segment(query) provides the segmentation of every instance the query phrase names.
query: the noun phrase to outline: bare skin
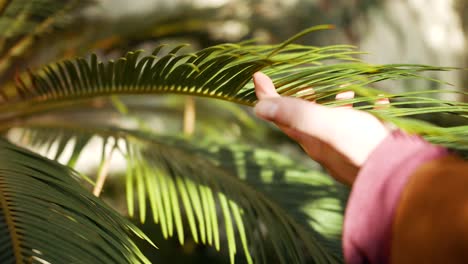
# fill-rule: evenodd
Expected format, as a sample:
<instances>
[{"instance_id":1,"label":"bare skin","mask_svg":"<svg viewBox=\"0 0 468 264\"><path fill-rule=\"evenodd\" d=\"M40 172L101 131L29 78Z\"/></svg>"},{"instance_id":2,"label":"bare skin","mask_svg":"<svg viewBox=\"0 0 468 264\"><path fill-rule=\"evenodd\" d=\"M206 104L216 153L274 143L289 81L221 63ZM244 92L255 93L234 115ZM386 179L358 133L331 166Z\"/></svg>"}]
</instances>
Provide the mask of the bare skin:
<instances>
[{"instance_id":1,"label":"bare skin","mask_svg":"<svg viewBox=\"0 0 468 264\"><path fill-rule=\"evenodd\" d=\"M283 97L278 94L271 79L263 73L257 72L254 76L255 91L259 101L255 107L255 114L263 119L273 122L284 132L299 143L310 157L323 165L333 177L345 184L352 186L359 170L371 153L390 132L382 122L373 116L365 112L353 109L352 106L335 108L325 107L309 101L291 97ZM351 91L337 95L337 100L351 98L355 95Z\"/></svg>"},{"instance_id":2,"label":"bare skin","mask_svg":"<svg viewBox=\"0 0 468 264\"><path fill-rule=\"evenodd\" d=\"M399 204L396 210L392 225L391 250L389 263L466 263L468 256L468 229L466 224L468 220L468 196L466 190L468 183L468 163L452 154L445 157L429 161L417 168L409 177L408 183L402 191ZM271 79L261 73L255 73L254 78L256 93L259 100L254 110L258 116L274 123L303 147L310 157L318 161L330 171L331 175L345 184L352 185L360 169L373 151L390 132L382 122L368 113L356 110L350 106L342 108L330 108L300 99L280 96L276 91ZM352 98L352 93L338 94L337 99Z\"/></svg>"}]
</instances>

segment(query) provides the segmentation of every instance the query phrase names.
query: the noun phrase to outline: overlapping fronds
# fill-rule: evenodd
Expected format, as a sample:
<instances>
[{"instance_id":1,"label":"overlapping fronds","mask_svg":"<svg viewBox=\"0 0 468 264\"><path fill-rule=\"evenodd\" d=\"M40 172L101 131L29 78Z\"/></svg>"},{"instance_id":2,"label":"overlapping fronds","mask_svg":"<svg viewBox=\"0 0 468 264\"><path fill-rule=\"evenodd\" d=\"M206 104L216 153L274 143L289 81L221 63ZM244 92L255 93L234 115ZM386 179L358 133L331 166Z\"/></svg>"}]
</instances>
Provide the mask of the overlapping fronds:
<instances>
[{"instance_id":1,"label":"overlapping fronds","mask_svg":"<svg viewBox=\"0 0 468 264\"><path fill-rule=\"evenodd\" d=\"M31 48L36 44L42 35L48 34L55 30L68 24L72 11L84 3L90 1L68 0L63 0L59 1L53 0L6 0L0 2L0 75L2 75L7 71L14 70L13 63L24 55L31 52Z\"/></svg>"},{"instance_id":2,"label":"overlapping fronds","mask_svg":"<svg viewBox=\"0 0 468 264\"><path fill-rule=\"evenodd\" d=\"M348 85L364 85L387 79L417 78L417 72L429 70L442 70L443 68L419 66L391 65L376 66L354 61L351 55L357 53L351 46L337 46L317 47L297 45L274 45L262 46L251 44L222 44L191 54L176 55L183 46L176 47L166 55L156 57L163 46L158 46L151 55L140 58L142 51L131 52L115 61L99 62L97 56L92 55L90 61L80 58L74 61L65 61L48 66L39 72L18 80L16 94L3 98L12 106L36 103L56 103L114 94L181 93L218 98L244 104L251 105L257 100L250 86L245 87L249 82L253 73L263 69L275 78L280 94L292 95L309 87L314 87L313 99L322 99L339 90L339 86ZM340 63L329 65L320 65L323 60L335 60ZM305 94L300 97L308 98Z\"/></svg>"},{"instance_id":3,"label":"overlapping fronds","mask_svg":"<svg viewBox=\"0 0 468 264\"><path fill-rule=\"evenodd\" d=\"M162 46L157 47L152 54L143 56L143 51L129 52L125 57L101 63L95 54L88 60L80 58L51 64L38 71L18 75L15 89L1 91L0 120L4 128L13 127L19 118L35 116L48 111L57 111L86 103L96 98L116 95L176 93L220 99L251 106L257 101L250 78L254 72L262 70L273 78L278 91L282 95L295 96L331 106L353 103L357 109L368 111L409 131L423 135L431 141L461 150L468 150L468 104L434 99L427 95L433 93L454 92L438 90L391 94L370 87L374 83L385 80L398 80L410 78L423 78L421 72L435 70L450 70L448 68L419 65L369 65L352 57L357 53L353 47L342 45L319 47L291 44L295 38L324 26L307 30L279 45L256 45L251 42L217 45L192 54L178 54L184 46L178 46L167 54L161 54ZM176 236L182 244L186 233L190 233L195 241L221 248L221 231L224 227L231 262L239 251L244 252L247 261L268 262L267 247L273 247L276 260L282 263L304 263L311 259L319 263L335 262L339 253L338 240L326 240L327 234L339 238L339 232L323 231L313 224L314 199L321 199L317 193L343 197L333 200L333 210L340 214L341 207L335 205L343 202L345 195L341 196L334 183L318 175L295 170L293 165L270 165L271 153L198 144L173 137L160 137L146 133L99 125L85 125L68 121L57 126L55 132L45 124L36 125L30 137L33 145L51 147L56 142L56 158L60 157L70 140L76 140L69 163L73 165L91 137L96 134L102 137L104 144L112 143L114 150L121 152L127 160L127 195L129 212L144 221L148 217L147 208L151 208L152 219L161 225L163 236ZM420 120L424 114L441 114L453 116L456 122L447 127L439 126ZM334 101L336 93L352 89L357 95L355 99ZM387 107L374 109L374 102L383 96L390 98L391 102ZM294 190L304 185L309 190L299 194ZM189 231L184 229L183 219L188 223ZM326 248L320 242L327 241ZM102 160L107 160L103 151ZM287 213L294 207L292 214Z\"/></svg>"},{"instance_id":4,"label":"overlapping fronds","mask_svg":"<svg viewBox=\"0 0 468 264\"><path fill-rule=\"evenodd\" d=\"M83 188L76 180L77 174L66 167L1 140L0 148L0 243L3 247L0 251L0 263L7 263L149 263L132 240L131 235L134 234L145 237L138 229Z\"/></svg>"},{"instance_id":5,"label":"overlapping fronds","mask_svg":"<svg viewBox=\"0 0 468 264\"><path fill-rule=\"evenodd\" d=\"M320 243L337 256L341 256L341 232L344 209L348 195L348 188L334 182L319 168L318 164L313 168L304 166L282 155L267 149L249 147L241 144L233 145L209 145L209 141L204 143L201 148L199 143L197 150L210 158L216 164L224 168L267 196L271 200L279 205L300 224L309 231L318 234Z\"/></svg>"},{"instance_id":6,"label":"overlapping fronds","mask_svg":"<svg viewBox=\"0 0 468 264\"><path fill-rule=\"evenodd\" d=\"M290 44L294 39L309 32L324 27L316 27L308 30L279 45L256 45L249 42L237 44L224 44L211 47L192 54L177 55L182 46L178 46L167 54L157 57L162 47L158 46L151 55L141 57L142 51L131 52L115 61L100 62L95 54L88 60L80 58L72 61L64 61L50 65L40 71L18 79L15 91L9 94L4 93L3 98L5 103L0 106L0 110L4 118L17 117L60 108L85 101L96 97L123 94L141 94L178 93L222 99L242 104L253 105L256 99L250 79L253 73L261 70L273 77L279 93L283 95L295 96L325 104L336 105L334 95L342 91L354 90L359 97L339 103L355 103L359 109L372 112L384 119L393 121L405 129L418 132L431 138L437 137L437 142L450 142L452 147L467 147L466 130L468 107L467 103L437 100L426 95L433 93L455 92L438 90L413 92L401 94L389 94L370 87L373 83L385 80L397 80L411 78L424 78L419 74L424 71L441 70L450 70L448 68L419 65L373 65L358 61L352 57L356 52L353 47L341 45L318 47ZM462 126L447 129L421 123L407 122L400 117L416 116L425 113L448 113L461 117ZM373 102L382 96L390 97L391 103L386 109L372 110Z\"/></svg>"},{"instance_id":7,"label":"overlapping fronds","mask_svg":"<svg viewBox=\"0 0 468 264\"><path fill-rule=\"evenodd\" d=\"M192 141L172 136L157 136L139 132L102 126L89 128L79 125L40 124L31 125L27 137L33 139L32 144L49 148L54 144L62 146L72 139L76 142L85 142L93 135L102 136L104 145L110 143L127 158L126 186L129 213L143 222L150 218L161 226L163 237L177 236L180 243L184 243L185 238L189 233L195 242L210 245L219 250L227 250L232 262L237 254L245 255L247 262L266 263L273 259L283 263L302 263L312 260L316 263L334 263L340 259L340 243L342 208L347 192L337 187L331 179L317 171L307 171L281 155L265 150L253 150L244 146L229 147L211 143L200 144L200 140ZM82 149L82 144L75 144L73 153ZM55 147L57 158L61 155L63 148ZM227 239L227 245L223 245L223 237Z\"/></svg>"},{"instance_id":8,"label":"overlapping fronds","mask_svg":"<svg viewBox=\"0 0 468 264\"><path fill-rule=\"evenodd\" d=\"M184 208L192 235L195 241L212 244L219 249L219 227L224 226L227 239L227 245L232 262L239 247L247 254L247 261L250 262L250 253L258 263L269 263L264 247L269 244L274 248L275 259L281 263L304 263L310 258L315 263L326 263L338 261L337 257L331 254L319 243L315 233L309 232L302 226L278 204L272 201L268 194L239 181L237 172L215 163L215 155L208 155L188 142L160 136L152 139L148 138L136 144L129 140L128 149L128 168L127 177L128 203L131 207L134 203L132 189L137 189L135 195L138 199L140 218L145 215L144 210L146 204L141 202L147 197L153 216L161 224L163 231L170 235L171 229L175 229L180 241L183 226L179 214L180 208ZM302 176L304 186L314 186L324 192L334 184L323 175L310 174ZM251 156L252 167L248 169L251 177L262 177L264 173L284 173L286 178L287 173L281 170L271 171L269 167L264 171L255 158ZM147 196L142 194L145 188L149 188ZM331 196L335 193L327 192ZM221 212L216 211L217 206ZM140 141L145 137L140 136ZM265 228L263 232L261 226Z\"/></svg>"}]
</instances>

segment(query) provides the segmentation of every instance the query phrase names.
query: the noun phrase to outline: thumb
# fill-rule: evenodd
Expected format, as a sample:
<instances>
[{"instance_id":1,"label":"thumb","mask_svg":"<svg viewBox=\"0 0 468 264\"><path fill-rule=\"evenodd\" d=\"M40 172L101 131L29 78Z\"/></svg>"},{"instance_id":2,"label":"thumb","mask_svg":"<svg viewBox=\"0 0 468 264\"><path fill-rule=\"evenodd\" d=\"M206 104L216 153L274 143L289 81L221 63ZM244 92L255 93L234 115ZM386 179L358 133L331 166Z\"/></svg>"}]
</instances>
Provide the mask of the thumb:
<instances>
[{"instance_id":1,"label":"thumb","mask_svg":"<svg viewBox=\"0 0 468 264\"><path fill-rule=\"evenodd\" d=\"M257 116L272 122L281 127L290 129L313 136L324 139L328 139L326 128L326 124L330 122L332 118L335 118L329 108L307 101L301 99L289 97L280 97L276 98L267 98L259 101L254 109Z\"/></svg>"},{"instance_id":2,"label":"thumb","mask_svg":"<svg viewBox=\"0 0 468 264\"><path fill-rule=\"evenodd\" d=\"M272 81L268 76L260 72L256 72L253 76L254 86L255 84L255 90L257 98L262 99L274 97L279 97L279 94L278 94Z\"/></svg>"}]
</instances>

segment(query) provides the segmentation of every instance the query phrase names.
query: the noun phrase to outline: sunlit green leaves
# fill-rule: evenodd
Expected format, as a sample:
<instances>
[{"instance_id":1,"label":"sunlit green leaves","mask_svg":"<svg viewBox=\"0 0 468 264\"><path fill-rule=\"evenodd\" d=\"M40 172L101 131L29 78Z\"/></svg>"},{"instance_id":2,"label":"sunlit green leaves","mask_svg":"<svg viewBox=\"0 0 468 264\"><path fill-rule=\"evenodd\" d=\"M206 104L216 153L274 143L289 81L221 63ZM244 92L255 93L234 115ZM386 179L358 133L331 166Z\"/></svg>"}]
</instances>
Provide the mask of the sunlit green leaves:
<instances>
[{"instance_id":1,"label":"sunlit green leaves","mask_svg":"<svg viewBox=\"0 0 468 264\"><path fill-rule=\"evenodd\" d=\"M232 262L237 251L243 250L249 263L250 255L259 263L268 262L265 258L265 245L271 244L277 259L282 263L301 263L309 257L317 261L331 261L335 258L317 243L313 232L305 233L305 229L296 222L293 217L288 216L287 211L270 200L271 198L239 180L236 172L216 164L216 155L196 147L188 141L171 137L153 136L127 131L128 164L131 168L127 175L127 197L129 201L129 207L138 206L140 218L146 216L145 207L155 208L154 220L161 224L163 235L170 236L176 231L181 243L183 242L184 232L181 217L181 211L186 214L190 232L195 241L212 245L219 249L221 229L225 233L227 241L227 249ZM146 205L145 200L149 200L150 206ZM253 159L253 165L259 165ZM262 231L262 224L267 231ZM305 247L303 252L301 244Z\"/></svg>"},{"instance_id":2,"label":"sunlit green leaves","mask_svg":"<svg viewBox=\"0 0 468 264\"><path fill-rule=\"evenodd\" d=\"M131 234L145 237L138 229L84 189L76 180L76 173L59 164L22 149L2 140L0 144L0 212L0 243L2 247L0 258L0 263L24 263L28 262L69 263L75 262L86 263L148 263L147 259L143 256L132 240Z\"/></svg>"},{"instance_id":3,"label":"sunlit green leaves","mask_svg":"<svg viewBox=\"0 0 468 264\"><path fill-rule=\"evenodd\" d=\"M199 137L192 141L172 136L165 137L139 131L88 123L84 125L70 119L53 128L42 123L26 137L32 145L51 147L55 142L56 152L53 158L61 156L70 140L76 141L68 165L73 165L86 144L93 135L101 136L105 145L111 139L116 151L124 156L127 162L126 191L129 214L145 222L150 217L160 225L164 237L177 236L181 244L189 233L196 242L212 245L217 249L227 251L231 262L242 252L247 262L269 263L271 258L280 263L300 263L312 261L320 263L339 261L340 253L339 240L342 211L347 192L319 172L309 172L270 152L242 147L201 144ZM8 128L47 111L58 112L73 106L82 106L97 98L119 95L129 95L177 93L215 98L252 106L257 101L250 76L260 69L272 77L280 94L299 97L326 105L354 104L357 109L368 111L411 132L422 135L432 141L457 149L467 149L467 119L468 105L464 103L432 99L428 94L454 91L429 91L395 94L383 92L370 86L379 81L422 78L419 73L426 71L451 69L421 65L372 65L357 60L352 56L358 52L352 47L344 45L318 47L290 44L295 39L313 28L277 45L257 45L252 42L217 45L194 53L184 54L181 45L164 54L160 45L150 55L140 51L130 52L124 57L103 62L94 54L88 59L79 58L51 64L37 71L18 76L15 89L1 92L4 103L0 105L0 121L3 128ZM446 127L434 125L420 120L422 115L435 113L456 116L456 121ZM351 89L358 95L354 99L335 101L335 94ZM389 105L375 109L374 102L383 97L391 99ZM102 163L108 158L103 150ZM419 119L402 119L413 116ZM99 107L90 111L100 112ZM220 118L214 111L213 118Z\"/></svg>"},{"instance_id":4,"label":"sunlit green leaves","mask_svg":"<svg viewBox=\"0 0 468 264\"><path fill-rule=\"evenodd\" d=\"M319 99L339 90L340 85L353 85L360 86L385 79L407 78L411 73L414 78L418 71L434 70L433 67L414 67L394 65L384 66L376 66L358 62L349 63L356 60L350 56L356 52L352 47L344 45L319 48L309 46L291 45L283 47L283 45L262 46L245 44L223 44L205 49L193 54L176 55L183 46L178 46L167 54L157 57L162 47L157 47L151 55L140 58L141 51L131 52L115 61L99 62L94 54L89 61L80 58L75 61L66 61L47 67L42 71L18 82L17 97L7 98L14 105L18 102L53 102L115 94L170 93L181 93L218 98L245 104L252 105L256 98L250 86L244 88L254 72L263 69L275 78L280 93L292 95L307 87L314 87L315 97ZM320 66L321 61L332 59L342 61L343 63ZM279 47L283 48L274 53Z\"/></svg>"},{"instance_id":5,"label":"sunlit green leaves","mask_svg":"<svg viewBox=\"0 0 468 264\"><path fill-rule=\"evenodd\" d=\"M386 80L399 80L411 78L426 78L419 74L425 71L433 71L452 70L448 68L420 65L404 65L400 64L378 65L368 64L357 60L352 56L357 53L353 47L345 45L319 47L291 44L290 42L304 34L319 28L312 28L279 45L257 45L251 42L216 45L194 53L182 54L183 45L178 46L166 53L162 53L162 46L156 47L152 54L146 55L141 51L130 52L122 58L101 63L95 54L88 60L81 58L59 62L48 66L26 78L19 78L14 94L4 96L5 103L0 106L1 115L0 120L8 120L15 117L32 115L45 111L50 111L85 102L97 97L118 95L141 94L178 93L221 99L251 106L257 101L250 78L254 72L262 70L273 78L278 91L282 95L295 96L333 106L346 103L354 103L356 108L371 112L383 119L393 121L407 131L416 131L429 137L440 136L420 126L413 127L416 123L400 121L399 117L418 117L422 114L441 113L449 113L459 116L461 121L456 126L466 125L468 107L466 103L432 99L429 95L436 93L455 93L455 91L435 90L396 94L383 92L370 86L374 83ZM439 138L438 142L452 142L451 146L465 147L466 143L458 132L449 138ZM334 97L337 93L352 89L358 96L354 99L337 102ZM374 102L383 96L390 98L390 103L386 108L373 109Z\"/></svg>"},{"instance_id":6,"label":"sunlit green leaves","mask_svg":"<svg viewBox=\"0 0 468 264\"><path fill-rule=\"evenodd\" d=\"M230 171L249 185L263 193L282 208L307 230L313 233L317 233L322 245L338 256L341 256L341 232L343 211L348 195L348 189L335 182L322 171L318 164L311 168L297 163L281 154L265 149L258 148L254 149L241 144L235 145L220 145L202 147L198 151L207 151L207 157L211 157L213 162Z\"/></svg>"},{"instance_id":7,"label":"sunlit green leaves","mask_svg":"<svg viewBox=\"0 0 468 264\"><path fill-rule=\"evenodd\" d=\"M104 138L104 142L117 142L117 149L127 158L127 170L125 177L129 214L143 222L151 220L159 224L164 238L176 236L180 243L184 243L187 236L191 236L195 242L210 245L219 250L227 251L232 261L238 254L245 257L248 262L267 263L273 259L285 263L295 262L301 263L311 258L319 263L336 261L340 255L340 243L342 208L347 192L338 188L331 179L320 173L302 169L295 163L279 154L265 150L255 150L245 147L230 148L213 143L201 144L199 139L193 141L175 137L156 136L150 134L116 128L99 126L88 128L76 123L78 130L70 126L59 129L43 124L31 130L24 137L42 138L42 146L49 147L58 139L52 131L60 131L59 135L67 135L70 139L89 138L91 134L99 135ZM294 192L301 185L306 191ZM328 214L329 218L325 220L318 215ZM273 179L272 175L279 175L283 180Z\"/></svg>"}]
</instances>

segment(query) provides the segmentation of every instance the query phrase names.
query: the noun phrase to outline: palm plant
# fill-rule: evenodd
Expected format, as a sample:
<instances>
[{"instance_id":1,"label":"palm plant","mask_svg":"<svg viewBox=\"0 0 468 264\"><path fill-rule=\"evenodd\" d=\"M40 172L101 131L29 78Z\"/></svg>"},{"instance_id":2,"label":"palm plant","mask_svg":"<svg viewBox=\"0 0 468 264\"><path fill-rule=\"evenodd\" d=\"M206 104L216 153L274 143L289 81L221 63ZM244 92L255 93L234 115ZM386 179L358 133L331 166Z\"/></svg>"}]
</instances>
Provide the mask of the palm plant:
<instances>
[{"instance_id":1,"label":"palm plant","mask_svg":"<svg viewBox=\"0 0 468 264\"><path fill-rule=\"evenodd\" d=\"M1 239L0 262L115 263L149 262L135 243L135 239L142 239L152 243L137 227L98 198L105 183L112 155L124 156L126 165L125 182L128 215L143 222L151 218L158 223L165 238L176 236L182 245L189 236L196 242L227 250L231 262L264 263L272 259L282 263L341 263L340 230L343 205L346 201L347 189L336 183L319 170L312 170L270 149L255 148L242 142L223 142L198 134L192 137L173 133L164 134L152 132L142 118L142 110L130 103L142 99L141 95L181 94L218 99L249 106L257 102L250 76L260 69L272 77L280 94L302 98L331 106L354 103L357 108L371 113L408 131L425 137L430 141L461 152L468 150L468 104L460 102L439 100L427 95L438 93L464 93L450 90L432 90L393 94L373 88L372 84L385 80L424 79L423 72L454 69L424 65L371 65L354 58L359 53L353 46L339 45L320 47L294 44L295 40L316 30L327 29L331 26L319 26L308 29L278 45L263 45L250 41L212 46L193 53L184 53L182 44L169 49L158 45L152 53L146 54L141 50L130 52L118 59L103 61L94 53L87 58L62 59L25 71L23 64L34 44L48 34L65 30L73 25L71 16L80 8L79 1L13 0L0 2L1 48L0 72L2 77L0 123L5 136L14 128L21 128L18 144L47 148L52 160L4 140L0 141L0 227ZM90 140L97 137L102 141L102 153L96 157L101 161L95 179L73 169ZM137 120L138 126L127 127L126 123L92 118L114 107L119 121ZM334 101L335 94L352 89L358 95L354 99ZM373 109L373 102L383 96L390 98L389 108ZM451 120L449 125L440 126L432 122L428 117L441 116ZM137 105L148 107L155 113L151 102ZM250 119L243 111L235 110L238 114ZM216 118L213 109L206 111ZM259 124L249 124L255 128L262 128Z\"/></svg>"}]
</instances>

